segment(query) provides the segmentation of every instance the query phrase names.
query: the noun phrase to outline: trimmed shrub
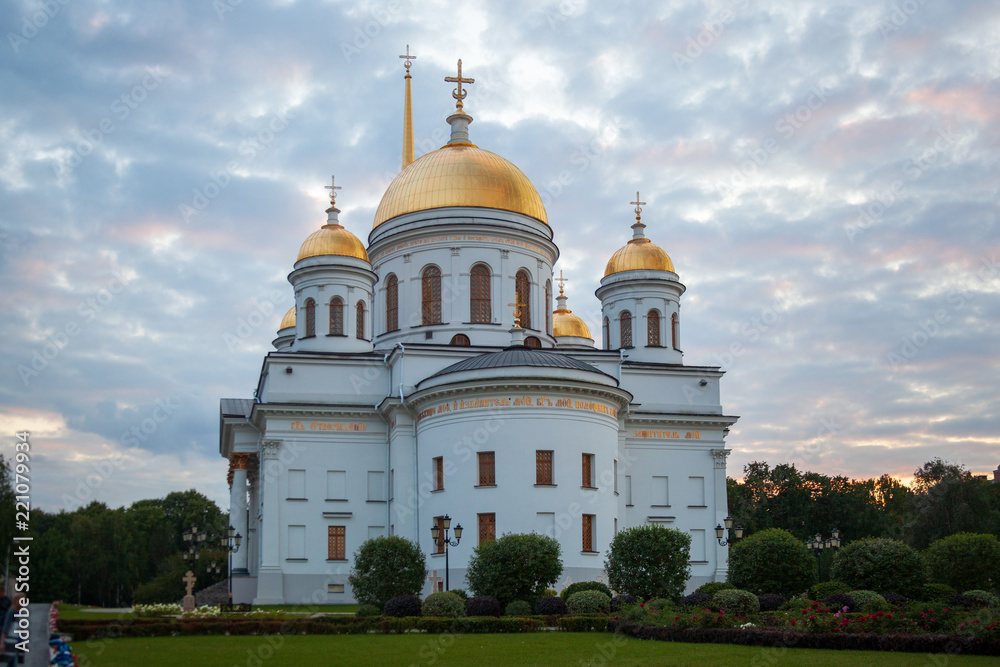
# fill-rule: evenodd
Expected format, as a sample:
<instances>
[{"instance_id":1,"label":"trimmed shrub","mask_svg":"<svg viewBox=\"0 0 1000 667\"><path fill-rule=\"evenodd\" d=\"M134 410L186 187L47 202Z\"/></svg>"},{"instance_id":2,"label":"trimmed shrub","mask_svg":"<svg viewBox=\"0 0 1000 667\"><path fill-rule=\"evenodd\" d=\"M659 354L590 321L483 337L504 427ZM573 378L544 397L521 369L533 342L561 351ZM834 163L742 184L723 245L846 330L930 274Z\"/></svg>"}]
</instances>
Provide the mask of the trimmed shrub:
<instances>
[{"instance_id":1,"label":"trimmed shrub","mask_svg":"<svg viewBox=\"0 0 1000 667\"><path fill-rule=\"evenodd\" d=\"M681 599L680 606L702 608L709 606L713 598L713 596L703 593L695 592Z\"/></svg>"},{"instance_id":2,"label":"trimmed shrub","mask_svg":"<svg viewBox=\"0 0 1000 667\"><path fill-rule=\"evenodd\" d=\"M708 582L698 587L695 592L708 594L708 595L713 596L718 592L722 590L732 590L737 588L733 584L726 582Z\"/></svg>"},{"instance_id":3,"label":"trimmed shrub","mask_svg":"<svg viewBox=\"0 0 1000 667\"><path fill-rule=\"evenodd\" d=\"M717 592L713 597L711 601L723 611L729 614L738 615L746 617L750 617L760 612L760 606L757 596L748 591L736 589L728 589Z\"/></svg>"},{"instance_id":4,"label":"trimmed shrub","mask_svg":"<svg viewBox=\"0 0 1000 667\"><path fill-rule=\"evenodd\" d=\"M566 605L561 596L543 596L538 599L535 606L535 613L541 615L560 615L566 613Z\"/></svg>"},{"instance_id":5,"label":"trimmed shrub","mask_svg":"<svg viewBox=\"0 0 1000 667\"><path fill-rule=\"evenodd\" d=\"M854 589L872 590L879 593L892 591L908 596L916 595L924 583L923 562L919 553L911 547L900 541L884 538L866 538L851 542L835 553L831 570L832 578L848 584Z\"/></svg>"},{"instance_id":6,"label":"trimmed shrub","mask_svg":"<svg viewBox=\"0 0 1000 667\"><path fill-rule=\"evenodd\" d=\"M402 595L416 595L423 588L427 575L425 556L414 542L398 536L372 538L363 542L353 557L353 564L349 578L353 593L358 602L383 607L390 598Z\"/></svg>"},{"instance_id":7,"label":"trimmed shrub","mask_svg":"<svg viewBox=\"0 0 1000 667\"><path fill-rule=\"evenodd\" d=\"M894 607L901 607L907 604L907 599L905 596L895 593L889 592L891 593L885 593L883 596L887 603Z\"/></svg>"},{"instance_id":8,"label":"trimmed shrub","mask_svg":"<svg viewBox=\"0 0 1000 667\"><path fill-rule=\"evenodd\" d=\"M448 592L457 595L463 600L463 602L467 600L469 596L466 590L462 589L452 589Z\"/></svg>"},{"instance_id":9,"label":"trimmed shrub","mask_svg":"<svg viewBox=\"0 0 1000 667\"><path fill-rule=\"evenodd\" d=\"M960 608L966 610L972 609L977 606L977 601L972 598L960 594L949 597L945 602L949 608Z\"/></svg>"},{"instance_id":10,"label":"trimmed shrub","mask_svg":"<svg viewBox=\"0 0 1000 667\"><path fill-rule=\"evenodd\" d=\"M787 531L773 528L758 532L736 542L730 547L729 562L729 580L736 588L749 591L755 594L776 593L789 597L806 591L816 581L816 567L813 556L803 542Z\"/></svg>"},{"instance_id":11,"label":"trimmed shrub","mask_svg":"<svg viewBox=\"0 0 1000 667\"><path fill-rule=\"evenodd\" d=\"M451 592L442 592L431 593L422 603L421 612L421 616L432 617L438 617L455 618L464 615L465 605L465 601L459 596Z\"/></svg>"},{"instance_id":12,"label":"trimmed shrub","mask_svg":"<svg viewBox=\"0 0 1000 667\"><path fill-rule=\"evenodd\" d=\"M838 581L831 581L814 584L809 590L809 598L813 600L821 600L827 596L836 593L846 593L850 592L851 588L848 584Z\"/></svg>"},{"instance_id":13,"label":"trimmed shrub","mask_svg":"<svg viewBox=\"0 0 1000 667\"><path fill-rule=\"evenodd\" d=\"M957 590L945 584L931 583L924 585L919 593L918 599L925 602L933 602L946 599L957 594Z\"/></svg>"},{"instance_id":14,"label":"trimmed shrub","mask_svg":"<svg viewBox=\"0 0 1000 667\"><path fill-rule=\"evenodd\" d=\"M786 598L780 595L768 593L758 596L758 599L760 611L776 611L787 602Z\"/></svg>"},{"instance_id":15,"label":"trimmed shrub","mask_svg":"<svg viewBox=\"0 0 1000 667\"><path fill-rule=\"evenodd\" d=\"M849 592L849 594L856 604L856 611L867 612L889 611L890 607L885 598L881 595L873 591L867 590L857 590Z\"/></svg>"},{"instance_id":16,"label":"trimmed shrub","mask_svg":"<svg viewBox=\"0 0 1000 667\"><path fill-rule=\"evenodd\" d=\"M415 595L405 594L407 595L399 595L389 599L385 604L383 610L384 615L394 617L421 616L421 601L419 597Z\"/></svg>"},{"instance_id":17,"label":"trimmed shrub","mask_svg":"<svg viewBox=\"0 0 1000 667\"><path fill-rule=\"evenodd\" d=\"M568 601L570 596L578 592L588 590L596 590L605 594L610 599L614 596L606 584L596 581L574 582L561 592L560 595L564 601Z\"/></svg>"},{"instance_id":18,"label":"trimmed shrub","mask_svg":"<svg viewBox=\"0 0 1000 667\"><path fill-rule=\"evenodd\" d=\"M623 606L630 605L635 605L638 603L638 599L633 596L626 594L618 595L611 598L610 603L610 607L611 611L617 611L621 610Z\"/></svg>"},{"instance_id":19,"label":"trimmed shrub","mask_svg":"<svg viewBox=\"0 0 1000 667\"><path fill-rule=\"evenodd\" d=\"M676 600L681 597L690 574L689 562L691 537L688 533L654 524L636 527L624 530L615 535L604 564L611 588L620 593L631 595L643 599L665 597Z\"/></svg>"},{"instance_id":20,"label":"trimmed shrub","mask_svg":"<svg viewBox=\"0 0 1000 667\"><path fill-rule=\"evenodd\" d=\"M559 542L553 538L535 533L527 534L507 534L495 540L485 541L476 547L470 560L466 576L470 588L479 596L491 596L499 600L505 605L515 600L534 600L540 597L545 590L554 583L562 572Z\"/></svg>"},{"instance_id":21,"label":"trimmed shrub","mask_svg":"<svg viewBox=\"0 0 1000 667\"><path fill-rule=\"evenodd\" d=\"M361 604L356 613L356 617L377 617L382 615L382 610L375 605L369 604Z\"/></svg>"},{"instance_id":22,"label":"trimmed shrub","mask_svg":"<svg viewBox=\"0 0 1000 667\"><path fill-rule=\"evenodd\" d=\"M1000 541L992 534L959 533L934 541L923 553L930 581L946 584L958 590L991 590L1000 586Z\"/></svg>"},{"instance_id":23,"label":"trimmed shrub","mask_svg":"<svg viewBox=\"0 0 1000 667\"><path fill-rule=\"evenodd\" d=\"M508 604L503 615L510 616L524 616L531 615L532 611L531 605L527 602L522 600L517 600Z\"/></svg>"},{"instance_id":24,"label":"trimmed shrub","mask_svg":"<svg viewBox=\"0 0 1000 667\"><path fill-rule=\"evenodd\" d=\"M603 592L596 590L584 590L572 594L566 602L567 612L574 615L590 615L606 613L610 612L610 599Z\"/></svg>"},{"instance_id":25,"label":"trimmed shrub","mask_svg":"<svg viewBox=\"0 0 1000 667\"><path fill-rule=\"evenodd\" d=\"M470 598L466 601L466 615L471 616L479 617L486 616L491 616L500 617L502 609L501 604L497 597L483 595Z\"/></svg>"},{"instance_id":26,"label":"trimmed shrub","mask_svg":"<svg viewBox=\"0 0 1000 667\"><path fill-rule=\"evenodd\" d=\"M646 606L656 611L661 611L664 609L669 608L673 606L673 601L663 598L654 598L646 603Z\"/></svg>"},{"instance_id":27,"label":"trimmed shrub","mask_svg":"<svg viewBox=\"0 0 1000 667\"><path fill-rule=\"evenodd\" d=\"M854 612L857 608L857 604L853 597L847 593L834 593L823 598L822 604L832 610L837 611L841 610L847 606L847 612Z\"/></svg>"},{"instance_id":28,"label":"trimmed shrub","mask_svg":"<svg viewBox=\"0 0 1000 667\"><path fill-rule=\"evenodd\" d=\"M796 596L789 599L780 607L779 611L801 611L799 610L810 608L813 603L813 601L804 596Z\"/></svg>"},{"instance_id":29,"label":"trimmed shrub","mask_svg":"<svg viewBox=\"0 0 1000 667\"><path fill-rule=\"evenodd\" d=\"M996 609L1000 609L1000 598L990 592L981 590L970 590L963 593L964 596L976 601L978 607L988 607Z\"/></svg>"}]
</instances>

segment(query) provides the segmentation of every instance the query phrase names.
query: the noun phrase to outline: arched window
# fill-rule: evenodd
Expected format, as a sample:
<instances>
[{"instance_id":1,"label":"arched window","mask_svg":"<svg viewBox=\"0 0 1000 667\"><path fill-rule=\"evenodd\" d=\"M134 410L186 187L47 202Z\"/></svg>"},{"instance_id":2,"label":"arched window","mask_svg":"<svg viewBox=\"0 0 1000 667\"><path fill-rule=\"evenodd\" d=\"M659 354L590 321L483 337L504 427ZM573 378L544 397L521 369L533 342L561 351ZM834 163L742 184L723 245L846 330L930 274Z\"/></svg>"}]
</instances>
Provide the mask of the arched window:
<instances>
[{"instance_id":1,"label":"arched window","mask_svg":"<svg viewBox=\"0 0 1000 667\"><path fill-rule=\"evenodd\" d=\"M541 349L541 342L538 338L533 336L528 336L530 337L525 338L524 343L525 347L535 349Z\"/></svg>"},{"instance_id":2,"label":"arched window","mask_svg":"<svg viewBox=\"0 0 1000 667\"><path fill-rule=\"evenodd\" d=\"M545 291L545 301L544 305L545 311L545 332L551 335L552 331L551 326L552 309L551 298L551 282L546 280Z\"/></svg>"},{"instance_id":3,"label":"arched window","mask_svg":"<svg viewBox=\"0 0 1000 667\"><path fill-rule=\"evenodd\" d=\"M470 341L469 337L463 334L457 334L451 339L450 344L454 346L470 346Z\"/></svg>"},{"instance_id":4,"label":"arched window","mask_svg":"<svg viewBox=\"0 0 1000 667\"><path fill-rule=\"evenodd\" d=\"M620 335L621 333L620 347L625 348L629 348L633 347L632 332L632 317L630 311L623 311L620 315Z\"/></svg>"},{"instance_id":5,"label":"arched window","mask_svg":"<svg viewBox=\"0 0 1000 667\"><path fill-rule=\"evenodd\" d=\"M472 323L490 323L492 319L491 306L490 268L482 264L477 264L470 270L470 310Z\"/></svg>"},{"instance_id":6,"label":"arched window","mask_svg":"<svg viewBox=\"0 0 1000 667\"><path fill-rule=\"evenodd\" d=\"M343 301L338 297L333 297L330 302L330 318L329 335L344 335Z\"/></svg>"},{"instance_id":7,"label":"arched window","mask_svg":"<svg viewBox=\"0 0 1000 667\"><path fill-rule=\"evenodd\" d=\"M434 266L429 266L424 271L422 277L422 325L437 324L442 323L441 294L441 272L439 268Z\"/></svg>"},{"instance_id":8,"label":"arched window","mask_svg":"<svg viewBox=\"0 0 1000 667\"><path fill-rule=\"evenodd\" d=\"M654 347L660 347L660 318L659 313L655 310L650 310L647 315L647 346Z\"/></svg>"},{"instance_id":9,"label":"arched window","mask_svg":"<svg viewBox=\"0 0 1000 667\"><path fill-rule=\"evenodd\" d=\"M315 307L315 302L312 298L308 298L305 303L305 312L306 316L305 321L305 337L314 337L316 334Z\"/></svg>"},{"instance_id":10,"label":"arched window","mask_svg":"<svg viewBox=\"0 0 1000 667\"><path fill-rule=\"evenodd\" d=\"M517 271L515 284L516 300L521 327L526 328L531 328L530 291L530 277L524 269Z\"/></svg>"},{"instance_id":11,"label":"arched window","mask_svg":"<svg viewBox=\"0 0 1000 667\"><path fill-rule=\"evenodd\" d=\"M608 317L604 317L603 324L603 329L604 349L609 350L610 348L610 323Z\"/></svg>"},{"instance_id":12,"label":"arched window","mask_svg":"<svg viewBox=\"0 0 1000 667\"><path fill-rule=\"evenodd\" d=\"M359 300L356 306L356 337L359 339L365 339L365 306L364 302Z\"/></svg>"},{"instance_id":13,"label":"arched window","mask_svg":"<svg viewBox=\"0 0 1000 667\"><path fill-rule=\"evenodd\" d=\"M678 316L676 312L671 315L671 325L672 345L674 349L679 349L678 345L679 341L679 327Z\"/></svg>"},{"instance_id":14,"label":"arched window","mask_svg":"<svg viewBox=\"0 0 1000 667\"><path fill-rule=\"evenodd\" d=\"M398 279L394 274L390 274L386 281L386 332L395 331L399 329L398 311Z\"/></svg>"}]
</instances>

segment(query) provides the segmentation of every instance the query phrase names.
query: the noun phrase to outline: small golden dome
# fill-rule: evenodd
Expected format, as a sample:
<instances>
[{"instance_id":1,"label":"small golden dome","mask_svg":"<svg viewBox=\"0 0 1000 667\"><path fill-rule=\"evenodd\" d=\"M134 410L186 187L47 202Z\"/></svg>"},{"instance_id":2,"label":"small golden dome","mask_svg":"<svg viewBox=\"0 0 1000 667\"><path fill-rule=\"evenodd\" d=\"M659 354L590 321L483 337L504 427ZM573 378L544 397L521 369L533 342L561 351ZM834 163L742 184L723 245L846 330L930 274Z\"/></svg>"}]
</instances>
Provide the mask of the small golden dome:
<instances>
[{"instance_id":1,"label":"small golden dome","mask_svg":"<svg viewBox=\"0 0 1000 667\"><path fill-rule=\"evenodd\" d=\"M569 310L563 309L558 309L553 312L553 335L556 337L568 336L584 338L591 338L589 329L582 319Z\"/></svg>"},{"instance_id":2,"label":"small golden dome","mask_svg":"<svg viewBox=\"0 0 1000 667\"><path fill-rule=\"evenodd\" d=\"M327 224L309 236L300 247L296 262L310 257L331 255L357 258L366 261L370 261L364 246L360 240L350 232L338 224Z\"/></svg>"},{"instance_id":3,"label":"small golden dome","mask_svg":"<svg viewBox=\"0 0 1000 667\"><path fill-rule=\"evenodd\" d=\"M294 328L296 325L296 307L292 306L285 314L282 319L278 330L280 331L289 328Z\"/></svg>"},{"instance_id":4,"label":"small golden dome","mask_svg":"<svg viewBox=\"0 0 1000 667\"><path fill-rule=\"evenodd\" d=\"M675 272L674 266L671 259L665 251L645 238L632 240L613 254L606 266L605 277L621 272L633 270L654 270Z\"/></svg>"},{"instance_id":5,"label":"small golden dome","mask_svg":"<svg viewBox=\"0 0 1000 667\"><path fill-rule=\"evenodd\" d=\"M483 207L520 213L548 224L546 212L538 192L527 177L514 165L500 156L467 143L451 143L416 160L400 172L387 189L376 211L373 228L399 215L419 211L445 207Z\"/></svg>"}]
</instances>

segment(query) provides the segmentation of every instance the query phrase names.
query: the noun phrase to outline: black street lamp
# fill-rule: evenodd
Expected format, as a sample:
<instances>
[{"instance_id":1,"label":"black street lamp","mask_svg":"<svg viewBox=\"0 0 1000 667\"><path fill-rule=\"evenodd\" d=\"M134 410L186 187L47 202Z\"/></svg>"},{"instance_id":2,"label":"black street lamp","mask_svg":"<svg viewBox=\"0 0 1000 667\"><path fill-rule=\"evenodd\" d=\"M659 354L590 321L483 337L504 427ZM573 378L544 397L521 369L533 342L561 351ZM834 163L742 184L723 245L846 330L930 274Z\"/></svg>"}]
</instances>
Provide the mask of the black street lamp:
<instances>
[{"instance_id":1,"label":"black street lamp","mask_svg":"<svg viewBox=\"0 0 1000 667\"><path fill-rule=\"evenodd\" d=\"M720 546L728 546L737 540L742 538L744 530L742 526L737 526L733 528L734 521L731 516L727 516L724 520L725 529L722 525L716 524L715 532ZM731 540L728 536L725 540L724 535L725 531L730 531Z\"/></svg>"},{"instance_id":2,"label":"black street lamp","mask_svg":"<svg viewBox=\"0 0 1000 667\"><path fill-rule=\"evenodd\" d=\"M822 553L824 549L837 549L841 546L840 533L836 528L831 532L831 537L824 539L820 533L817 533L813 539L806 542L807 548L815 552L817 557L817 569L818 581L822 583L821 568L821 563Z\"/></svg>"},{"instance_id":3,"label":"black street lamp","mask_svg":"<svg viewBox=\"0 0 1000 667\"><path fill-rule=\"evenodd\" d=\"M190 561L192 567L199 558L201 545L205 542L207 535L203 530L200 533L196 525L192 525L191 529L183 531L182 536L183 540L189 546L183 554L185 561Z\"/></svg>"},{"instance_id":4,"label":"black street lamp","mask_svg":"<svg viewBox=\"0 0 1000 667\"><path fill-rule=\"evenodd\" d=\"M213 560L206 569L206 573L213 579L219 575L222 571L221 567Z\"/></svg>"},{"instance_id":5,"label":"black street lamp","mask_svg":"<svg viewBox=\"0 0 1000 667\"><path fill-rule=\"evenodd\" d=\"M454 530L455 540L449 540L449 531L451 524L451 518L446 514L441 521L441 527L435 522L431 529L434 545L439 548L443 546L446 560L445 571L445 591L450 590L449 573L449 547L457 547L460 541L462 535L463 529L460 523L456 525ZM443 526L443 536L441 529Z\"/></svg>"},{"instance_id":6,"label":"black street lamp","mask_svg":"<svg viewBox=\"0 0 1000 667\"><path fill-rule=\"evenodd\" d=\"M239 533L235 533L235 528L231 525L226 529L225 533L221 538L221 546L229 553L228 566L228 594L229 604L232 605L232 554L239 550L241 543L242 537Z\"/></svg>"}]
</instances>

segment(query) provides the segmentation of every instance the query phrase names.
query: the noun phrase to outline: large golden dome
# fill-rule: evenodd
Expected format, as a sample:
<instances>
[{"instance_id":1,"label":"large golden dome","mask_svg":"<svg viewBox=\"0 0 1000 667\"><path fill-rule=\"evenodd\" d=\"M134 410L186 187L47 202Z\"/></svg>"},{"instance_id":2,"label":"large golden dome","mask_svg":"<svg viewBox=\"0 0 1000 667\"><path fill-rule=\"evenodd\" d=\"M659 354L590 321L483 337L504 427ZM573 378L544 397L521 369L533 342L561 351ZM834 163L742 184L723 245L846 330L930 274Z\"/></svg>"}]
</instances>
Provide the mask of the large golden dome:
<instances>
[{"instance_id":1,"label":"large golden dome","mask_svg":"<svg viewBox=\"0 0 1000 667\"><path fill-rule=\"evenodd\" d=\"M282 318L278 331L288 328L294 328L296 325L296 309L293 305Z\"/></svg>"},{"instance_id":2,"label":"large golden dome","mask_svg":"<svg viewBox=\"0 0 1000 667\"><path fill-rule=\"evenodd\" d=\"M607 263L605 277L621 272L633 270L654 270L675 272L674 266L671 259L663 249L644 238L630 240L626 245L615 252Z\"/></svg>"},{"instance_id":3,"label":"large golden dome","mask_svg":"<svg viewBox=\"0 0 1000 667\"><path fill-rule=\"evenodd\" d=\"M558 309L553 312L553 335L556 337L568 336L584 338L591 338L589 329L582 319L568 310L564 309Z\"/></svg>"},{"instance_id":4,"label":"large golden dome","mask_svg":"<svg viewBox=\"0 0 1000 667\"><path fill-rule=\"evenodd\" d=\"M358 238L339 224L327 224L309 236L300 247L296 262L310 257L330 255L352 257L366 261L370 261L365 247Z\"/></svg>"},{"instance_id":5,"label":"large golden dome","mask_svg":"<svg viewBox=\"0 0 1000 667\"><path fill-rule=\"evenodd\" d=\"M521 213L548 224L546 212L540 196L528 178L514 165L500 156L468 143L451 143L412 162L395 178L383 196L376 212L373 227L377 227L388 220L406 213L444 207L483 207Z\"/></svg>"}]
</instances>

